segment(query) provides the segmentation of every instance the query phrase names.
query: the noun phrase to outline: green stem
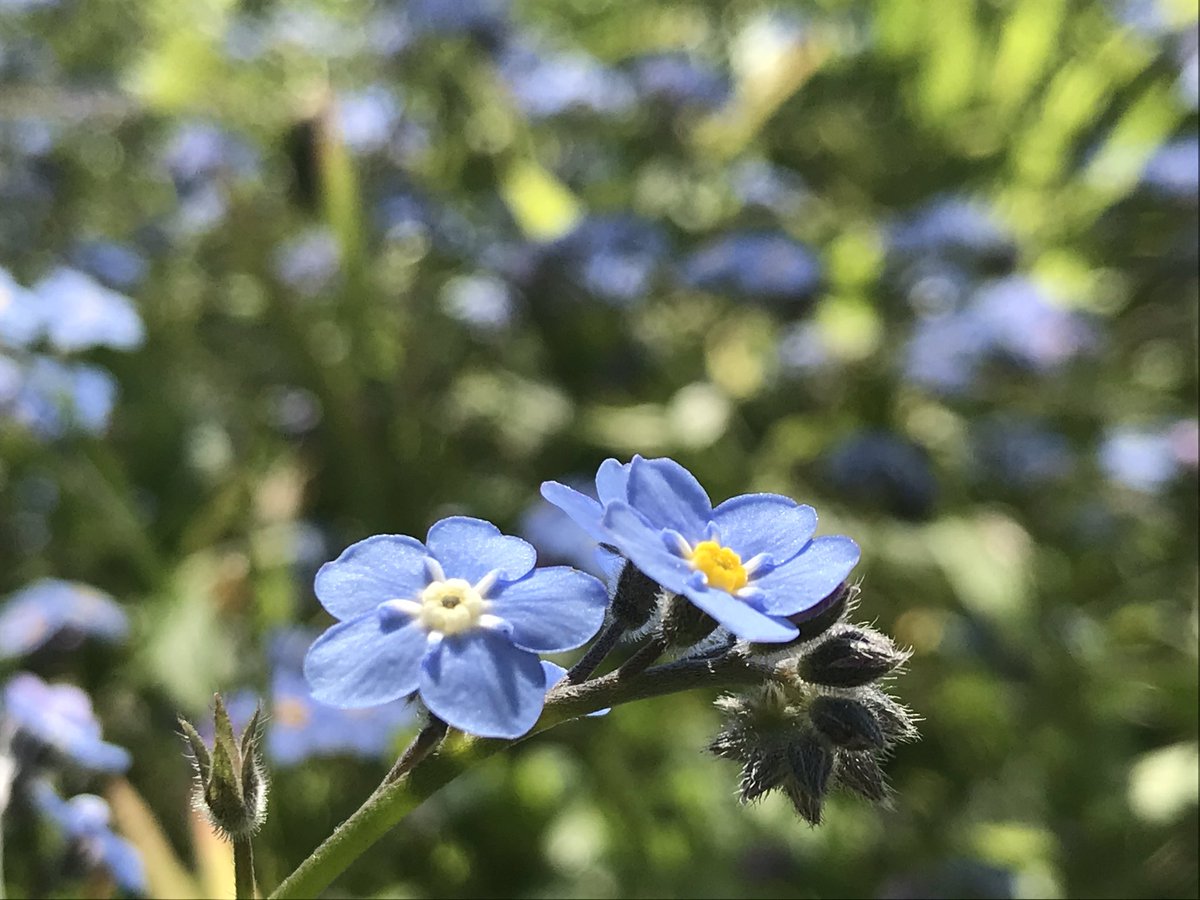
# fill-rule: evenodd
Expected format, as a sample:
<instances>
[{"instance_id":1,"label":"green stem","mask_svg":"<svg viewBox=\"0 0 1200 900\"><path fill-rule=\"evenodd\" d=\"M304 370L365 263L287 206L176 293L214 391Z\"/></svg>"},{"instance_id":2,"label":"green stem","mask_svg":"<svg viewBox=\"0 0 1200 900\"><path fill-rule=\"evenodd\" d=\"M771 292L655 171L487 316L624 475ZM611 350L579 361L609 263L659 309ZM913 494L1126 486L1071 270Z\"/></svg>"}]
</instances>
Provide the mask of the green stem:
<instances>
[{"instance_id":1,"label":"green stem","mask_svg":"<svg viewBox=\"0 0 1200 900\"><path fill-rule=\"evenodd\" d=\"M255 900L255 883L253 867L253 856L251 839L247 836L242 838L236 838L233 843L235 875L235 888L237 900Z\"/></svg>"},{"instance_id":2,"label":"green stem","mask_svg":"<svg viewBox=\"0 0 1200 900\"><path fill-rule=\"evenodd\" d=\"M529 734L515 741L477 738L455 731L443 741L439 752L398 780L386 781L270 895L273 900L315 897L364 852L431 795L467 769L511 745L563 723L607 707L699 688L719 689L758 684L771 677L771 671L739 657L729 656L717 659L680 661L648 669L637 677L622 677L618 671L579 685L561 684L548 694L542 716Z\"/></svg>"},{"instance_id":3,"label":"green stem","mask_svg":"<svg viewBox=\"0 0 1200 900\"><path fill-rule=\"evenodd\" d=\"M566 680L571 684L580 684L587 680L608 655L617 645L627 629L624 623L613 620L595 641L584 655L567 673Z\"/></svg>"}]
</instances>

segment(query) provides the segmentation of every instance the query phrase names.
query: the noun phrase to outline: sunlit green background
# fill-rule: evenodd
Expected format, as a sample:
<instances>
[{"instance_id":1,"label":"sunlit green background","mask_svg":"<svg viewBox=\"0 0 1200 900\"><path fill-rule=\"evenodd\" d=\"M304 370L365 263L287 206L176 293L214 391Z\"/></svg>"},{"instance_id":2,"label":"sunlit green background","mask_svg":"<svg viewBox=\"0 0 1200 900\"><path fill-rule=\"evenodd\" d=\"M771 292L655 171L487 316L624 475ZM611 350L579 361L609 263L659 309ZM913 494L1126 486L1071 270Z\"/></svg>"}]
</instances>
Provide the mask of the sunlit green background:
<instances>
[{"instance_id":1,"label":"sunlit green background","mask_svg":"<svg viewBox=\"0 0 1200 900\"><path fill-rule=\"evenodd\" d=\"M900 748L887 766L897 794L890 810L836 796L820 829L802 824L780 798L740 808L734 767L702 752L717 723L708 696L673 696L563 727L461 778L414 814L330 888L329 896L496 897L1197 896L1197 498L1195 466L1151 492L1107 479L1095 458L1107 429L1196 416L1196 198L1146 191L1142 173L1163 144L1197 130L1179 52L1196 26L1196 3L979 0L802 3L515 0L498 29L429 29L395 49L380 22L406 4L264 0L0 3L0 122L48 120L57 138L32 164L9 146L0 159L0 186L34 164L53 187L31 196L9 193L0 212L0 265L28 284L86 238L133 242L150 262L133 294L148 330L141 350L91 354L117 376L121 396L108 434L45 441L0 420L0 591L51 574L110 590L134 616L130 642L38 662L38 672L91 689L109 738L135 753L127 785L108 786L120 829L146 853L155 892L229 890L221 848L189 824L189 778L173 716L203 714L213 692L263 682L265 635L285 623L326 626L298 540L318 532L325 560L368 533L423 533L436 517L462 511L517 530L545 478L586 477L605 456L670 455L692 468L716 500L751 489L781 491L818 507L824 532L851 534L863 547L861 617L915 650L894 691L923 717L921 742ZM943 195L977 197L1015 237L1015 267L1094 320L1097 347L1049 374L990 367L966 396L946 396L906 381L898 367L915 317L888 267L888 228L901 214ZM682 50L728 77L733 91L724 105L527 115L497 72L495 42L521 36L616 67L642 53ZM607 305L565 278L520 283L483 250L546 246L594 213L631 212L659 224L672 246L662 273L634 303ZM781 229L811 247L826 273L812 302L782 307L682 286L670 265L714 236L743 227ZM274 771L270 818L257 842L260 882L269 890L370 793L388 763L332 759ZM859 429L887 430L926 450L938 488L929 515L905 515L879 490L847 491L822 463L837 442ZM1073 461L1053 482L1026 488L976 473L971 429L998 411L1042 418L1066 436ZM184 227L190 209L163 164L164 148L183 124L216 123L254 151L256 167L227 166L213 181L222 205L214 224ZM392 150L358 150L343 140L337 104L374 85L400 104ZM510 321L481 329L452 315L455 280L488 271L513 281ZM6 870L9 892L106 890L48 879L29 834L8 832ZM747 162L769 162L804 185L794 203L748 204L736 181ZM331 268L301 284L280 275L280 248L320 227ZM829 356L820 368L788 368L779 343L802 319ZM380 200L415 194L441 224L381 225ZM54 488L53 508L30 511L29 479ZM256 26L281 21L275 42L248 51Z\"/></svg>"}]
</instances>

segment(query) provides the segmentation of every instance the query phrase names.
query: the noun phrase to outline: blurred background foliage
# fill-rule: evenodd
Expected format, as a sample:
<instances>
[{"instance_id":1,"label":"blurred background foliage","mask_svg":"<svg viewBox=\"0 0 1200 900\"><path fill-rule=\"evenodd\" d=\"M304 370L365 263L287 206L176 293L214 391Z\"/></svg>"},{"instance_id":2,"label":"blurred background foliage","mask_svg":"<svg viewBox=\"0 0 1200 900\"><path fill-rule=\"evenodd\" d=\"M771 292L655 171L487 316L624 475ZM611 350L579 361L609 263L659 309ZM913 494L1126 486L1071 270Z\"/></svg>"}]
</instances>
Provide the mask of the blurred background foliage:
<instances>
[{"instance_id":1,"label":"blurred background foliage","mask_svg":"<svg viewBox=\"0 0 1200 900\"><path fill-rule=\"evenodd\" d=\"M536 542L543 561L591 565L588 544L537 498L541 479L587 479L605 456L674 455L719 498L750 490L782 491L819 508L823 532L853 535L864 549L861 615L915 650L896 692L924 717L922 742L899 749L888 768L898 796L886 811L838 797L818 830L803 826L780 798L738 808L733 767L701 752L716 726L709 696L673 696L563 727L465 776L419 810L335 884L329 896L1180 897L1197 895L1197 7L1188 0L814 0L804 3L571 0L137 0L0 0L0 591L13 596L0 626L0 667L86 688L109 741L133 751L125 776L59 775L62 787L105 794L116 830L141 851L151 894L181 896L231 889L226 853L192 818L175 714L202 715L214 690L273 690L275 724L284 729L313 719L303 688L280 686L279 630L328 624L310 589L315 567L368 533L417 534L446 513L481 515ZM256 844L262 884L271 888L367 795L412 729L393 716L384 731L337 746L276 742L270 819ZM32 810L19 784L4 830L10 895L107 895L106 876L57 864L72 849ZM90 584L115 597L130 622L125 640L88 641L89 615L42 642L52 605L38 592L18 622L15 592L52 577Z\"/></svg>"}]
</instances>

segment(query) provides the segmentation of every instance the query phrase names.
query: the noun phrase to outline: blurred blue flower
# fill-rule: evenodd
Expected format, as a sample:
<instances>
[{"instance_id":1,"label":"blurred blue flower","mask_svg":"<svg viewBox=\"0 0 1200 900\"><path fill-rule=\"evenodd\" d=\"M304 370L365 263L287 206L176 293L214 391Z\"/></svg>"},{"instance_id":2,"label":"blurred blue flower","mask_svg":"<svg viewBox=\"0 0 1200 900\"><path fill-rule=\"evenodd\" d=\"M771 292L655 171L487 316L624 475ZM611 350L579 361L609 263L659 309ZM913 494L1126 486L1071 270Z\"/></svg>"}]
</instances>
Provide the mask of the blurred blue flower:
<instances>
[{"instance_id":1,"label":"blurred blue flower","mask_svg":"<svg viewBox=\"0 0 1200 900\"><path fill-rule=\"evenodd\" d=\"M934 255L965 260L977 260L991 258L1010 259L1015 250L1014 239L982 201L951 196L937 198L907 215L891 227L889 247L892 253L908 258Z\"/></svg>"},{"instance_id":2,"label":"blurred blue flower","mask_svg":"<svg viewBox=\"0 0 1200 900\"><path fill-rule=\"evenodd\" d=\"M110 286L123 290L129 290L137 286L145 277L148 267L147 259L134 248L126 244L102 240L83 242L76 248L72 256L77 265Z\"/></svg>"},{"instance_id":3,"label":"blurred blue flower","mask_svg":"<svg viewBox=\"0 0 1200 900\"><path fill-rule=\"evenodd\" d=\"M28 737L87 769L110 772L124 772L131 763L130 755L124 748L102 741L100 723L95 717L90 700L85 692L76 686L68 684L48 684L34 674L21 672L15 675L5 684L3 694L4 718L9 725Z\"/></svg>"},{"instance_id":4,"label":"blurred blue flower","mask_svg":"<svg viewBox=\"0 0 1200 900\"><path fill-rule=\"evenodd\" d=\"M88 433L97 434L107 429L117 394L116 380L104 369L83 364L71 364L49 357L36 355L22 368L20 387L3 412L46 440L61 437L72 427Z\"/></svg>"},{"instance_id":5,"label":"blurred blue flower","mask_svg":"<svg viewBox=\"0 0 1200 900\"><path fill-rule=\"evenodd\" d=\"M1057 480L1069 474L1074 463L1069 443L1064 436L1043 423L1009 415L999 415L975 424L972 429L971 441L975 474L989 482L996 480L1018 487L1033 487Z\"/></svg>"},{"instance_id":6,"label":"blurred blue flower","mask_svg":"<svg viewBox=\"0 0 1200 900\"><path fill-rule=\"evenodd\" d=\"M760 159L747 159L734 165L730 172L733 191L748 205L762 207L782 216L793 215L812 195L804 181L796 172Z\"/></svg>"},{"instance_id":7,"label":"blurred blue flower","mask_svg":"<svg viewBox=\"0 0 1200 900\"><path fill-rule=\"evenodd\" d=\"M178 126L163 152L163 162L181 194L221 176L252 176L260 168L258 155L248 143L213 123L201 121L190 121Z\"/></svg>"},{"instance_id":8,"label":"blurred blue flower","mask_svg":"<svg viewBox=\"0 0 1200 900\"><path fill-rule=\"evenodd\" d=\"M786 618L806 610L823 600L843 581L859 560L859 548L851 539L840 536L813 538L817 520L815 510L778 494L750 494L733 497L714 509L705 491L688 470L668 458L648 460L636 455L628 465L609 458L600 467L596 475L597 500L556 482L542 483L543 497L562 509L597 541L614 546L641 571L669 591L682 595L742 639L759 642L786 642L798 636L798 628Z\"/></svg>"},{"instance_id":9,"label":"blurred blue flower","mask_svg":"<svg viewBox=\"0 0 1200 900\"><path fill-rule=\"evenodd\" d=\"M1185 468L1197 468L1197 424L1195 420L1182 420L1169 427L1153 429L1126 427L1113 428L1105 436L1099 449L1099 464L1108 478L1131 489L1146 493L1157 492L1174 480Z\"/></svg>"},{"instance_id":10,"label":"blurred blue flower","mask_svg":"<svg viewBox=\"0 0 1200 900\"><path fill-rule=\"evenodd\" d=\"M544 257L550 264L562 266L569 278L590 294L613 305L625 306L643 298L650 292L668 249L666 237L658 227L651 223L631 215L585 217L572 231L545 249Z\"/></svg>"},{"instance_id":11,"label":"blurred blue flower","mask_svg":"<svg viewBox=\"0 0 1200 900\"><path fill-rule=\"evenodd\" d=\"M15 281L8 271L0 266L0 344L18 348L25 347L37 339L41 332L41 319L38 313L37 299L32 292L24 288Z\"/></svg>"},{"instance_id":12,"label":"blurred blue flower","mask_svg":"<svg viewBox=\"0 0 1200 900\"><path fill-rule=\"evenodd\" d=\"M1194 135L1174 140L1161 147L1146 164L1142 174L1142 183L1152 191L1164 196L1196 202L1200 186L1200 138Z\"/></svg>"},{"instance_id":13,"label":"blurred blue flower","mask_svg":"<svg viewBox=\"0 0 1200 900\"><path fill-rule=\"evenodd\" d=\"M335 108L339 130L344 141L351 150L360 153L367 153L379 150L387 145L399 121L401 109L400 103L394 94L383 85L373 85L355 93L339 95Z\"/></svg>"},{"instance_id":14,"label":"blurred blue flower","mask_svg":"<svg viewBox=\"0 0 1200 900\"><path fill-rule=\"evenodd\" d=\"M722 106L731 96L732 88L729 79L719 72L700 63L687 53L672 52L645 55L634 59L629 64L637 90L643 97L675 106L690 106L712 109Z\"/></svg>"},{"instance_id":15,"label":"blurred blue flower","mask_svg":"<svg viewBox=\"0 0 1200 900\"><path fill-rule=\"evenodd\" d=\"M607 68L582 52L542 54L528 47L509 49L499 63L501 76L508 85L520 109L533 118L545 118L573 111L585 111L601 114L620 114L634 106L636 91L625 74Z\"/></svg>"},{"instance_id":16,"label":"blurred blue flower","mask_svg":"<svg viewBox=\"0 0 1200 900\"><path fill-rule=\"evenodd\" d=\"M833 356L823 330L819 325L809 321L802 321L791 324L779 339L778 354L781 366L791 373L798 374L817 371L824 368L832 362Z\"/></svg>"},{"instance_id":17,"label":"blurred blue flower","mask_svg":"<svg viewBox=\"0 0 1200 900\"><path fill-rule=\"evenodd\" d=\"M145 894L147 890L145 874L140 854L132 844L115 834L110 827L111 812L108 803L99 796L88 794L77 795L68 800L63 800L47 782L39 780L32 783L31 792L34 806L51 821L77 851L81 853L88 866L106 871L122 891L134 894Z\"/></svg>"},{"instance_id":18,"label":"blurred blue flower","mask_svg":"<svg viewBox=\"0 0 1200 900\"><path fill-rule=\"evenodd\" d=\"M837 443L825 457L824 466L826 474L840 495L853 502L872 508L881 509L901 519L918 521L930 518L933 514L938 494L938 482L927 452L922 447L888 431L867 430L850 435Z\"/></svg>"},{"instance_id":19,"label":"blurred blue flower","mask_svg":"<svg viewBox=\"0 0 1200 900\"><path fill-rule=\"evenodd\" d=\"M1037 372L1052 371L1094 345L1096 334L1083 316L1056 303L1034 282L1018 275L986 282L974 292L964 308L943 315L919 319L907 345L904 364L907 377L919 385L947 393L962 393L974 384L985 362L1003 360Z\"/></svg>"},{"instance_id":20,"label":"blurred blue flower","mask_svg":"<svg viewBox=\"0 0 1200 900\"><path fill-rule=\"evenodd\" d=\"M780 303L805 300L815 293L821 278L821 266L816 256L804 245L781 233L739 232L722 236L704 245L685 260L682 269L682 279L688 286L718 293L731 293L741 297Z\"/></svg>"},{"instance_id":21,"label":"blurred blue flower","mask_svg":"<svg viewBox=\"0 0 1200 900\"><path fill-rule=\"evenodd\" d=\"M414 705L404 700L396 700L377 706L349 709L328 706L315 701L307 682L298 668L277 670L272 678L270 697L264 708L266 724L266 746L269 757L280 766L293 766L308 759L346 754L366 759L376 759L390 752L398 732L416 722L417 714ZM235 729L245 728L258 704L257 695L243 691L228 698L227 708Z\"/></svg>"},{"instance_id":22,"label":"blurred blue flower","mask_svg":"<svg viewBox=\"0 0 1200 900\"><path fill-rule=\"evenodd\" d=\"M124 350L132 350L142 345L145 336L144 327L133 301L124 295L105 288L89 276L75 269L60 267L41 279L33 288L39 305L38 311L49 343L62 352L75 352L101 346Z\"/></svg>"},{"instance_id":23,"label":"blurred blue flower","mask_svg":"<svg viewBox=\"0 0 1200 900\"><path fill-rule=\"evenodd\" d=\"M511 4L509 0L409 0L407 7L408 17L413 27L426 32L442 34L473 34L479 36L499 35L507 24Z\"/></svg>"},{"instance_id":24,"label":"blurred blue flower","mask_svg":"<svg viewBox=\"0 0 1200 900\"><path fill-rule=\"evenodd\" d=\"M480 331L493 332L504 329L511 321L513 314L513 299L511 290L503 280L487 274L455 276L445 283L439 297L440 305L447 315Z\"/></svg>"},{"instance_id":25,"label":"blurred blue flower","mask_svg":"<svg viewBox=\"0 0 1200 900\"><path fill-rule=\"evenodd\" d=\"M589 575L564 567L534 569L536 551L521 539L505 535L485 520L452 516L431 526L425 544L407 536L378 535L356 543L319 571L314 588L323 606L341 621L316 640L303 666L316 700L340 707L370 707L417 692L429 710L452 726L479 736L516 737L528 732L540 714L548 681L537 654L577 648L597 632L609 599L604 585Z\"/></svg>"},{"instance_id":26,"label":"blurred blue flower","mask_svg":"<svg viewBox=\"0 0 1200 900\"><path fill-rule=\"evenodd\" d=\"M76 641L86 636L93 636L106 641L120 641L128 633L128 620L124 611L111 596L85 584L57 579L40 579L11 594L0 608L0 659L26 655L40 648L57 635L64 634Z\"/></svg>"},{"instance_id":27,"label":"blurred blue flower","mask_svg":"<svg viewBox=\"0 0 1200 900\"><path fill-rule=\"evenodd\" d=\"M329 230L324 228L314 228L290 239L276 248L273 258L273 269L277 277L285 284L304 296L315 296L328 288L339 271L340 263L340 250L337 240Z\"/></svg>"}]
</instances>

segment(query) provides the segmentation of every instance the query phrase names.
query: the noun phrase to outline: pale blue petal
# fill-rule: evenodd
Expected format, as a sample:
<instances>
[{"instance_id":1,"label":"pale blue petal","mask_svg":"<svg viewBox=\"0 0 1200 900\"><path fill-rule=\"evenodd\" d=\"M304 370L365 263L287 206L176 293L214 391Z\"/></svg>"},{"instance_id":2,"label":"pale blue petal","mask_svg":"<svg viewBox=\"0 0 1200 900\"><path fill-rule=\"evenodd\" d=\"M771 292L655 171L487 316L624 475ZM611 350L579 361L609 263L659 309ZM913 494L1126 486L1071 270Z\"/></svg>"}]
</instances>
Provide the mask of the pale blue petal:
<instances>
[{"instance_id":1,"label":"pale blue petal","mask_svg":"<svg viewBox=\"0 0 1200 900\"><path fill-rule=\"evenodd\" d=\"M645 521L634 509L623 503L616 502L608 506L603 520L612 537L612 541L625 556L646 575L668 590L678 593L682 592L693 571L686 561L668 551L663 541L661 532L648 526Z\"/></svg>"},{"instance_id":2,"label":"pale blue petal","mask_svg":"<svg viewBox=\"0 0 1200 900\"><path fill-rule=\"evenodd\" d=\"M102 864L112 875L118 887L124 892L141 895L148 891L141 856L132 844L107 830L97 836Z\"/></svg>"},{"instance_id":3,"label":"pale blue petal","mask_svg":"<svg viewBox=\"0 0 1200 900\"><path fill-rule=\"evenodd\" d=\"M482 737L515 738L525 734L533 727L542 710L546 691L546 675L536 654L515 647L503 633L482 628L446 638L432 650L421 669L420 696L434 714L455 728Z\"/></svg>"},{"instance_id":4,"label":"pale blue petal","mask_svg":"<svg viewBox=\"0 0 1200 900\"><path fill-rule=\"evenodd\" d=\"M684 593L690 601L738 637L746 641L770 643L784 642L794 639L799 633L797 627L784 620L767 614L756 609L748 602L723 591L688 587Z\"/></svg>"},{"instance_id":5,"label":"pale blue petal","mask_svg":"<svg viewBox=\"0 0 1200 900\"><path fill-rule=\"evenodd\" d=\"M424 562L428 553L423 545L412 537L397 535L376 535L351 545L337 559L322 566L315 579L315 591L323 606L338 619L350 619L372 610L380 604L393 599L416 599L428 582Z\"/></svg>"},{"instance_id":6,"label":"pale blue petal","mask_svg":"<svg viewBox=\"0 0 1200 900\"><path fill-rule=\"evenodd\" d=\"M316 700L329 705L346 708L368 707L394 700L417 689L420 679L420 663L427 650L426 632L413 622L388 632L383 629L375 612L371 611L350 621L338 624L326 631L311 647L304 661L304 671Z\"/></svg>"},{"instance_id":7,"label":"pale blue petal","mask_svg":"<svg viewBox=\"0 0 1200 900\"><path fill-rule=\"evenodd\" d=\"M656 527L674 529L694 544L702 539L706 527L712 516L711 502L703 488L690 472L671 459L664 458L649 460L635 458L631 464L627 489L628 503Z\"/></svg>"},{"instance_id":8,"label":"pale blue petal","mask_svg":"<svg viewBox=\"0 0 1200 900\"><path fill-rule=\"evenodd\" d=\"M859 560L860 551L856 543L846 536L828 536L814 539L793 559L752 581L751 585L762 592L760 603L763 609L772 614L787 616L806 610L825 598L845 580Z\"/></svg>"},{"instance_id":9,"label":"pale blue petal","mask_svg":"<svg viewBox=\"0 0 1200 900\"><path fill-rule=\"evenodd\" d=\"M592 637L602 624L609 598L607 590L598 579L568 567L550 567L537 569L527 577L511 583L504 583L491 593L492 612L512 625L511 639L517 646L536 652L557 652L578 647Z\"/></svg>"},{"instance_id":10,"label":"pale blue petal","mask_svg":"<svg viewBox=\"0 0 1200 900\"><path fill-rule=\"evenodd\" d=\"M603 510L600 504L595 500L582 493L555 481L545 481L541 486L541 494L548 502L562 510L578 526L599 542L607 541L608 537L601 526Z\"/></svg>"},{"instance_id":11,"label":"pale blue petal","mask_svg":"<svg viewBox=\"0 0 1200 900\"><path fill-rule=\"evenodd\" d=\"M516 580L527 574L535 566L536 552L532 546L520 538L504 535L491 523L477 518L454 516L439 521L431 527L427 536L427 545L431 555L441 563L447 577L464 579L473 584L477 582L490 572L496 571L501 580Z\"/></svg>"},{"instance_id":12,"label":"pale blue petal","mask_svg":"<svg viewBox=\"0 0 1200 900\"><path fill-rule=\"evenodd\" d=\"M736 551L744 562L759 554L769 554L777 565L791 558L808 543L816 529L817 516L812 507L799 504L787 497L775 494L748 494L731 498L714 509L713 518L719 530L720 542Z\"/></svg>"},{"instance_id":13,"label":"pale blue petal","mask_svg":"<svg viewBox=\"0 0 1200 900\"><path fill-rule=\"evenodd\" d=\"M612 457L604 461L598 469L595 481L598 497L601 504L606 505L612 501L627 501L627 484L632 463L622 464Z\"/></svg>"}]
</instances>

